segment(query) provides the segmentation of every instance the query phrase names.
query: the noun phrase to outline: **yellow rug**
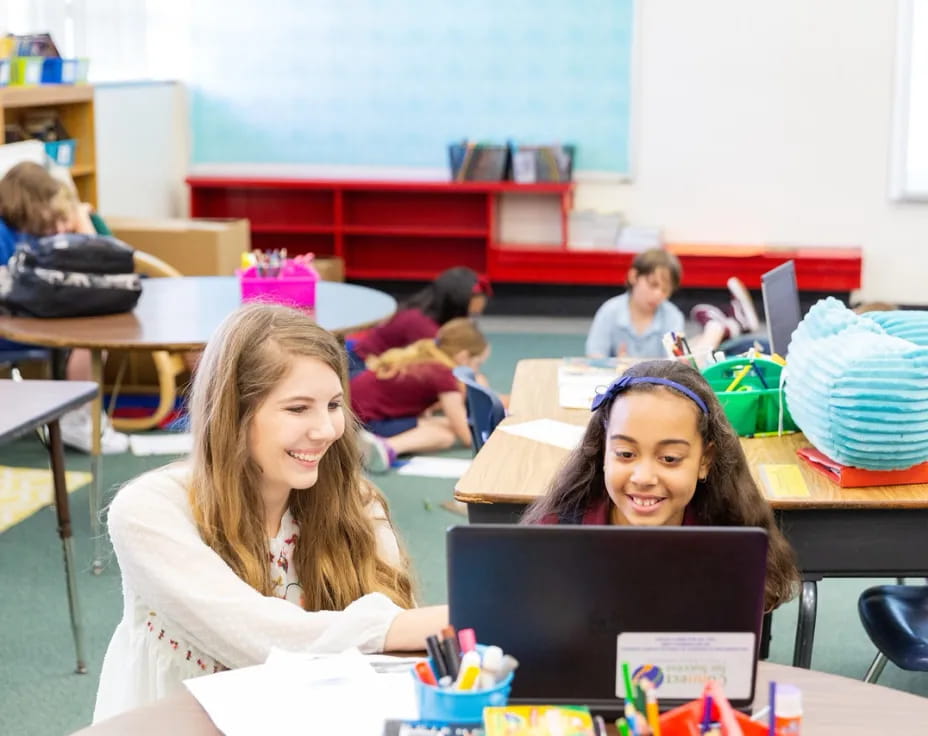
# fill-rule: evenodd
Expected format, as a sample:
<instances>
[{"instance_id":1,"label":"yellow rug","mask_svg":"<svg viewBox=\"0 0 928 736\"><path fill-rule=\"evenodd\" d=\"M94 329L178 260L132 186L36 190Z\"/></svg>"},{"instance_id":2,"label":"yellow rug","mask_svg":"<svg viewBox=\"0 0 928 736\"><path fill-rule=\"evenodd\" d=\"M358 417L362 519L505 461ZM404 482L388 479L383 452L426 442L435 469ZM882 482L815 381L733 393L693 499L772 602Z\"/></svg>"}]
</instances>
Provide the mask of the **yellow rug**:
<instances>
[{"instance_id":1,"label":"yellow rug","mask_svg":"<svg viewBox=\"0 0 928 736\"><path fill-rule=\"evenodd\" d=\"M50 469L32 469L0 466L0 533L30 516L40 509L53 503L53 484ZM92 473L79 471L65 471L66 483L69 493L89 483L92 479Z\"/></svg>"}]
</instances>

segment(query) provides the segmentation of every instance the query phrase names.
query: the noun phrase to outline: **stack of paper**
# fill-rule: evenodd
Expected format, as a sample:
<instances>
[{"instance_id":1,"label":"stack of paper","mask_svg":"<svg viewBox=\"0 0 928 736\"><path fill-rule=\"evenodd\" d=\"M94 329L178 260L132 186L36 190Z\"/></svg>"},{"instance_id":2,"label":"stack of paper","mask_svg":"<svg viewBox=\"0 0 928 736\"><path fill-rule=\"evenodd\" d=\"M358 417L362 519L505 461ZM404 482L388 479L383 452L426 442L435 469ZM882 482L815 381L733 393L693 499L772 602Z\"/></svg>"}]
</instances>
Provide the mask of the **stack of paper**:
<instances>
[{"instance_id":1,"label":"stack of paper","mask_svg":"<svg viewBox=\"0 0 928 736\"><path fill-rule=\"evenodd\" d=\"M581 409L589 410L594 396L604 390L625 368L625 364L614 358L610 359L566 358L558 367L558 382L559 404L562 408Z\"/></svg>"},{"instance_id":2,"label":"stack of paper","mask_svg":"<svg viewBox=\"0 0 928 736\"><path fill-rule=\"evenodd\" d=\"M350 734L361 736L381 736L386 718L414 720L419 716L409 661L400 662L400 669L389 668L382 674L383 664L355 652L321 657L304 657L275 652L264 665L232 670L185 681L185 685L206 711L218 729L227 736L242 736L267 733Z\"/></svg>"}]
</instances>

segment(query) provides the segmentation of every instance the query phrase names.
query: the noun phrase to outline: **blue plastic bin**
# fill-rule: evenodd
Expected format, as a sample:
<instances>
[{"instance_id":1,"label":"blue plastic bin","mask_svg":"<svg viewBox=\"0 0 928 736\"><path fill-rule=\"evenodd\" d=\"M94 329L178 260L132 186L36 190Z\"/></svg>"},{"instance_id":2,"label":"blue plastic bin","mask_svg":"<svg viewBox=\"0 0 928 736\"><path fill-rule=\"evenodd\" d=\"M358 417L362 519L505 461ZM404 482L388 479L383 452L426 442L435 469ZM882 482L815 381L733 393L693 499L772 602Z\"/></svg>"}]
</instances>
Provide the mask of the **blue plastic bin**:
<instances>
[{"instance_id":1,"label":"blue plastic bin","mask_svg":"<svg viewBox=\"0 0 928 736\"><path fill-rule=\"evenodd\" d=\"M70 167L74 165L77 141L74 139L62 139L64 140L44 142L45 148L48 155L55 163L61 166Z\"/></svg>"},{"instance_id":2,"label":"blue plastic bin","mask_svg":"<svg viewBox=\"0 0 928 736\"><path fill-rule=\"evenodd\" d=\"M510 673L505 679L494 688L483 690L459 691L427 685L420 680L416 673L412 669L419 709L419 720L438 723L481 723L483 718L483 708L491 706L506 706L514 673Z\"/></svg>"},{"instance_id":3,"label":"blue plastic bin","mask_svg":"<svg viewBox=\"0 0 928 736\"><path fill-rule=\"evenodd\" d=\"M69 58L51 57L53 58L45 58L43 64L41 78L42 84L75 84L78 80L78 69L79 59Z\"/></svg>"}]
</instances>

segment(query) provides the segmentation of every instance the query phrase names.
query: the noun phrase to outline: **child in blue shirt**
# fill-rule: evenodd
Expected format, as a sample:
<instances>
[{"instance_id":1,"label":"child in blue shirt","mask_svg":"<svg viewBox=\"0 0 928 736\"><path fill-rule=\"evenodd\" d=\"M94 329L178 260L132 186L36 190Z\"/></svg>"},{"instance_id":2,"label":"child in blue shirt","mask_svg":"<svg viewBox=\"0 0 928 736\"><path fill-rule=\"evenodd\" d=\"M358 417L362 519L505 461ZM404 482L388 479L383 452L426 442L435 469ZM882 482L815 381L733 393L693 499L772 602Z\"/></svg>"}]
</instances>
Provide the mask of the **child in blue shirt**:
<instances>
[{"instance_id":1,"label":"child in blue shirt","mask_svg":"<svg viewBox=\"0 0 928 736\"><path fill-rule=\"evenodd\" d=\"M21 162L10 169L0 180L0 270L5 269L18 244L33 245L42 237L63 232L77 232L92 235L95 231L87 206L79 202L75 192L66 184L56 179L44 167L32 162ZM89 407L85 407L64 414L60 423L63 443L89 453L92 445L91 430L92 423ZM89 350L71 350L65 377L72 380L91 380ZM106 454L125 452L128 448L128 436L114 431L104 415L102 438L102 451ZM0 351L11 351L37 347L0 338Z\"/></svg>"},{"instance_id":2,"label":"child in blue shirt","mask_svg":"<svg viewBox=\"0 0 928 736\"><path fill-rule=\"evenodd\" d=\"M799 578L792 549L778 528L771 509L752 478L743 449L712 389L699 372L677 361L657 360L634 364L593 401L593 412L580 446L571 455L546 494L526 511L522 523L657 526L697 525L762 527L768 534L768 551L765 608L769 611L794 596Z\"/></svg>"},{"instance_id":3,"label":"child in blue shirt","mask_svg":"<svg viewBox=\"0 0 928 736\"><path fill-rule=\"evenodd\" d=\"M627 292L606 301L597 311L586 340L586 354L591 357L605 357L622 356L644 358L657 358L665 355L662 339L667 332L683 333L685 320L681 311L667 300L679 286L683 270L676 256L664 249L652 249L636 255L627 275Z\"/></svg>"}]
</instances>

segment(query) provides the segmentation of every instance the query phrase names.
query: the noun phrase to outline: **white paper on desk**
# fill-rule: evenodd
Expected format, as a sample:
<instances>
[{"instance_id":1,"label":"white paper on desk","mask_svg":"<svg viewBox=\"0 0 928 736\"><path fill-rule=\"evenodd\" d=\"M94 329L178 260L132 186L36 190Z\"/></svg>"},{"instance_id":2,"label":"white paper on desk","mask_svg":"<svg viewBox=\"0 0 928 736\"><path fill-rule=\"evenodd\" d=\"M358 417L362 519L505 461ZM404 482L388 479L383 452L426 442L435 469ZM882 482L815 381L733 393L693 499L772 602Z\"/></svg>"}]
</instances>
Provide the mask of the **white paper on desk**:
<instances>
[{"instance_id":1,"label":"white paper on desk","mask_svg":"<svg viewBox=\"0 0 928 736\"><path fill-rule=\"evenodd\" d=\"M605 390L616 377L616 373L597 373L596 372L566 377L559 376L558 387L559 396L558 396L560 408L579 409L589 410L595 395Z\"/></svg>"},{"instance_id":2,"label":"white paper on desk","mask_svg":"<svg viewBox=\"0 0 928 736\"><path fill-rule=\"evenodd\" d=\"M305 659L300 657L278 657L270 663L187 680L183 683L206 711L218 729L226 736L250 736L261 733L348 733L360 736L381 736L385 718L414 720L418 713L412 678L408 671L378 675L364 657L355 653Z\"/></svg>"},{"instance_id":3,"label":"white paper on desk","mask_svg":"<svg viewBox=\"0 0 928 736\"><path fill-rule=\"evenodd\" d=\"M472 462L470 459L415 456L398 468L397 475L407 475L458 479L466 472Z\"/></svg>"},{"instance_id":4,"label":"white paper on desk","mask_svg":"<svg viewBox=\"0 0 928 736\"><path fill-rule=\"evenodd\" d=\"M519 436L571 450L575 449L579 445L586 428L585 426L575 425L547 418L543 418L518 424L499 425L497 429Z\"/></svg>"},{"instance_id":5,"label":"white paper on desk","mask_svg":"<svg viewBox=\"0 0 928 736\"><path fill-rule=\"evenodd\" d=\"M130 451L136 456L159 455L185 455L191 453L193 446L193 441L191 433L167 433L163 434L138 434L129 436Z\"/></svg>"}]
</instances>

